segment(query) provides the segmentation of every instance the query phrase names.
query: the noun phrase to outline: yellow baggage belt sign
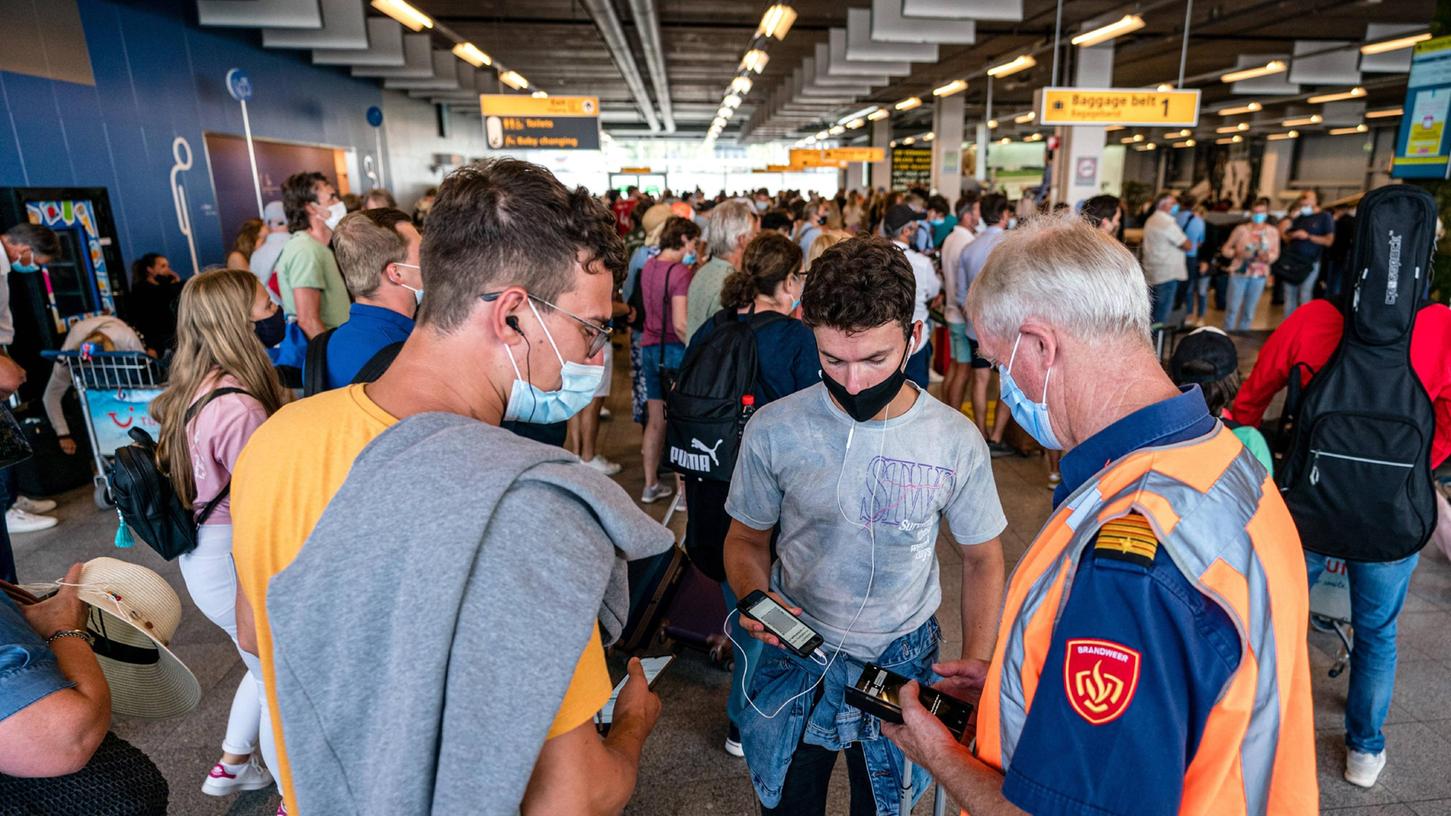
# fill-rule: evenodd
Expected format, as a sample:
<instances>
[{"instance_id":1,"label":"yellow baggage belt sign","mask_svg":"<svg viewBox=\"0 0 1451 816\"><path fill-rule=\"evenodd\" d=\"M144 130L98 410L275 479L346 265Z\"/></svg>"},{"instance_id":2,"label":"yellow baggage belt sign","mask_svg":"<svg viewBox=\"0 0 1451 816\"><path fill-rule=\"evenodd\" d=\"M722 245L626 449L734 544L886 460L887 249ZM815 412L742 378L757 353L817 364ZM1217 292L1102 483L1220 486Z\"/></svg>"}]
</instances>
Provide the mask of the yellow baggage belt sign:
<instances>
[{"instance_id":1,"label":"yellow baggage belt sign","mask_svg":"<svg viewBox=\"0 0 1451 816\"><path fill-rule=\"evenodd\" d=\"M794 168L821 167L833 167L840 168L855 162L879 162L885 160L885 150L880 147L853 147L814 150L808 149L791 149L790 154L790 165Z\"/></svg>"},{"instance_id":2,"label":"yellow baggage belt sign","mask_svg":"<svg viewBox=\"0 0 1451 816\"><path fill-rule=\"evenodd\" d=\"M1040 92L1039 123L1045 126L1088 125L1108 125L1166 127L1196 127L1199 119L1200 90L1159 91L1123 89L1046 88Z\"/></svg>"},{"instance_id":3,"label":"yellow baggage belt sign","mask_svg":"<svg viewBox=\"0 0 1451 816\"><path fill-rule=\"evenodd\" d=\"M521 94L485 94L480 96L482 116L543 117L588 117L597 118L599 114L599 102L597 97L570 97L554 96L539 98Z\"/></svg>"}]
</instances>

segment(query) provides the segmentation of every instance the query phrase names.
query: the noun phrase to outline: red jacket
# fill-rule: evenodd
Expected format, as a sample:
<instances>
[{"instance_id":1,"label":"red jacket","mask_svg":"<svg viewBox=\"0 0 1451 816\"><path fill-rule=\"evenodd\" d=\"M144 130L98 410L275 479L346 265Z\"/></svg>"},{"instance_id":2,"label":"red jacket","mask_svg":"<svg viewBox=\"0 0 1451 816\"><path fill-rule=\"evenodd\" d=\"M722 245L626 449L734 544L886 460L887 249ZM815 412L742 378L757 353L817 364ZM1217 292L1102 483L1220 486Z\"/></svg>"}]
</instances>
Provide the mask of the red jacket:
<instances>
[{"instance_id":1,"label":"red jacket","mask_svg":"<svg viewBox=\"0 0 1451 816\"><path fill-rule=\"evenodd\" d=\"M1313 300L1295 311L1271 334L1261 351L1252 372L1235 399L1229 418L1244 425L1259 426L1271 399L1286 385L1292 365L1303 362L1317 371L1327 362L1341 341L1345 317L1329 300ZM1410 354L1412 366L1433 402L1436 420L1432 449L1432 468L1437 467L1451 455L1451 309L1439 304L1430 304L1419 311L1412 333Z\"/></svg>"}]
</instances>

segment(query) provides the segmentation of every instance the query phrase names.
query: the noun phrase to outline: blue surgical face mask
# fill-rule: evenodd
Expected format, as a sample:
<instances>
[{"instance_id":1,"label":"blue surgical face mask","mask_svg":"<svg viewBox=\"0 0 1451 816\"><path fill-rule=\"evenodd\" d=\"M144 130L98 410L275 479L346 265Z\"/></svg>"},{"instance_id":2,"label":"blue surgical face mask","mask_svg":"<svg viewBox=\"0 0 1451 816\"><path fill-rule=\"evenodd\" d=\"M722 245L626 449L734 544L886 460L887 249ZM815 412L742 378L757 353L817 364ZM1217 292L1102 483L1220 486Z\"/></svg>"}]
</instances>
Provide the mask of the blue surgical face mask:
<instances>
[{"instance_id":1,"label":"blue surgical face mask","mask_svg":"<svg viewBox=\"0 0 1451 816\"><path fill-rule=\"evenodd\" d=\"M1181 209L1179 204L1175 204L1171 206L1170 211L1169 211L1171 215L1178 215Z\"/></svg>"},{"instance_id":2,"label":"blue surgical face mask","mask_svg":"<svg viewBox=\"0 0 1451 816\"><path fill-rule=\"evenodd\" d=\"M698 254L692 251L682 256L681 262L687 266L693 266L696 262Z\"/></svg>"},{"instance_id":3,"label":"blue surgical face mask","mask_svg":"<svg viewBox=\"0 0 1451 816\"><path fill-rule=\"evenodd\" d=\"M1019 332L1008 366L1000 369L1000 384L1001 398L1008 407L1015 421L1034 439L1046 449L1059 450L1064 448L1052 429L1047 404L1047 390L1052 368L1045 372L1042 402L1032 402L1016 384L1010 374L1021 339L1021 332Z\"/></svg>"},{"instance_id":4,"label":"blue surgical face mask","mask_svg":"<svg viewBox=\"0 0 1451 816\"><path fill-rule=\"evenodd\" d=\"M1267 213L1252 213L1252 220L1254 224L1264 224L1267 220Z\"/></svg>"},{"instance_id":5,"label":"blue surgical face mask","mask_svg":"<svg viewBox=\"0 0 1451 816\"><path fill-rule=\"evenodd\" d=\"M509 347L504 347L516 374L503 417L503 421L519 421L535 424L553 424L566 421L584 409L593 400L605 373L604 365L588 365L564 360L548 329L531 300L529 306L561 364L562 383L559 390L545 391L530 383L521 372Z\"/></svg>"},{"instance_id":6,"label":"blue surgical face mask","mask_svg":"<svg viewBox=\"0 0 1451 816\"><path fill-rule=\"evenodd\" d=\"M31 251L31 263L27 264L20 264L18 261L9 263L12 271L24 273L37 273L39 270L39 265L34 262L34 253ZM1 247L0 251L4 251Z\"/></svg>"},{"instance_id":7,"label":"blue surgical face mask","mask_svg":"<svg viewBox=\"0 0 1451 816\"><path fill-rule=\"evenodd\" d=\"M945 222L945 218L933 218L935 219L930 219L930 223L934 226L942 226Z\"/></svg>"},{"instance_id":8,"label":"blue surgical face mask","mask_svg":"<svg viewBox=\"0 0 1451 816\"><path fill-rule=\"evenodd\" d=\"M1307 217L1313 215L1314 211L1313 207L1309 205L1305 205L1300 208L1300 214Z\"/></svg>"}]
</instances>

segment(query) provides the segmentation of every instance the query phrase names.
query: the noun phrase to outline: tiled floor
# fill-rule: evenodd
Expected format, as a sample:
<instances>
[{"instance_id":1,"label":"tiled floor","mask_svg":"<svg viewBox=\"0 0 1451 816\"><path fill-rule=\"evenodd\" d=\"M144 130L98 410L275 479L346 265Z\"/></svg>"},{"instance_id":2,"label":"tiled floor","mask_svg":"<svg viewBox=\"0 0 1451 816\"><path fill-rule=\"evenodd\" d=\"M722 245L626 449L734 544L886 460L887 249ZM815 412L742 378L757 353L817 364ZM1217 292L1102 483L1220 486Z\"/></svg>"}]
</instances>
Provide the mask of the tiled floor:
<instances>
[{"instance_id":1,"label":"tiled floor","mask_svg":"<svg viewBox=\"0 0 1451 816\"><path fill-rule=\"evenodd\" d=\"M1390 761L1379 785L1368 791L1350 786L1339 778L1344 759L1341 722L1349 672L1333 680L1326 675L1337 643L1332 636L1310 633L1322 808L1359 816L1451 816L1451 778L1446 760L1451 756L1451 565L1432 547L1424 553L1400 624L1401 659L1394 702L1386 728ZM51 531L14 537L23 580L57 578L71 562L109 554L146 564L167 576L182 598L186 613L172 647L197 675L205 692L199 709L180 719L156 722L118 719L115 730L151 755L171 783L173 814L272 814L276 807L276 796L260 791L224 800L202 796L199 786L217 755L231 697L244 672L229 639L191 606L176 566L165 562L143 547L121 552L113 549L114 515L95 510L87 488L61 496L63 524ZM758 811L742 762L721 751L728 676L697 654L686 652L661 679L657 687L664 704L664 714L646 750L635 798L626 813L644 816L710 813L744 816ZM1038 458L997 460L994 469L1009 525L1003 541L1011 569L1051 509L1045 463ZM627 378L616 376L615 418L602 426L602 450L625 467L619 482L635 496L640 490L638 427L628 420ZM942 567L944 655L954 656L960 645L960 624L956 613L960 589L958 553L943 540L938 547ZM839 765L829 813L846 814L844 765ZM1262 336L1241 340L1245 371ZM1266 297L1256 328L1268 328L1272 313ZM665 512L664 501L649 507L658 518ZM931 811L924 802L916 812Z\"/></svg>"}]
</instances>

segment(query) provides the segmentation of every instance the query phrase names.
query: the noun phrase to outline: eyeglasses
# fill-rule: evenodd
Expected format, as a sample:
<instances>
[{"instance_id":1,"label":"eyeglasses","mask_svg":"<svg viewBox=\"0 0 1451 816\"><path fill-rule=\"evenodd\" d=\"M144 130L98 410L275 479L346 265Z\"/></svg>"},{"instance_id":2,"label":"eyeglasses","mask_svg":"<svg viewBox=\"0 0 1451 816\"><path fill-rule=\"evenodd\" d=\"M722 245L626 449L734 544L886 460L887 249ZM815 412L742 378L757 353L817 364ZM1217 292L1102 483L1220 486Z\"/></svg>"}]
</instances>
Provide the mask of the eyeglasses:
<instances>
[{"instance_id":1,"label":"eyeglasses","mask_svg":"<svg viewBox=\"0 0 1451 816\"><path fill-rule=\"evenodd\" d=\"M598 355L609 341L612 332L611 328L598 324L574 314L550 302L532 294L528 294L529 299L560 313L580 324L591 333L587 349L587 358L592 358ZM491 292L479 296L483 301L493 303L501 296L504 292Z\"/></svg>"}]
</instances>

